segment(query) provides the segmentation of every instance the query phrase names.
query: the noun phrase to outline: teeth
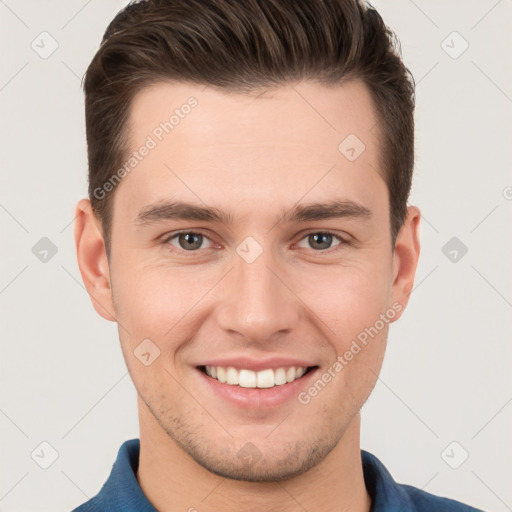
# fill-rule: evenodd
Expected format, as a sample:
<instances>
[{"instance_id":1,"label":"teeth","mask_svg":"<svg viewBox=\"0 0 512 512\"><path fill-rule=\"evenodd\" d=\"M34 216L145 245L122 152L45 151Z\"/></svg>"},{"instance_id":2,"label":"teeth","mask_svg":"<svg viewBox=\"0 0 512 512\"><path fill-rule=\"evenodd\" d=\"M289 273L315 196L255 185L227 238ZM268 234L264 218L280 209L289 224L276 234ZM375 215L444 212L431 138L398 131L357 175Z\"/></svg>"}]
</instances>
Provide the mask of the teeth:
<instances>
[{"instance_id":1,"label":"teeth","mask_svg":"<svg viewBox=\"0 0 512 512\"><path fill-rule=\"evenodd\" d=\"M281 385L286 384L286 372L284 368L278 368L275 372L275 384L277 385Z\"/></svg>"},{"instance_id":2,"label":"teeth","mask_svg":"<svg viewBox=\"0 0 512 512\"><path fill-rule=\"evenodd\" d=\"M269 388L275 386L275 381L274 372L271 368L257 373L257 388Z\"/></svg>"},{"instance_id":3,"label":"teeth","mask_svg":"<svg viewBox=\"0 0 512 512\"><path fill-rule=\"evenodd\" d=\"M226 371L226 383L232 385L238 385L239 383L239 377L238 373L236 369L232 367L228 367Z\"/></svg>"},{"instance_id":4,"label":"teeth","mask_svg":"<svg viewBox=\"0 0 512 512\"><path fill-rule=\"evenodd\" d=\"M257 376L256 372L249 370L244 369L239 372L239 383L240 387L253 388L257 387Z\"/></svg>"},{"instance_id":5,"label":"teeth","mask_svg":"<svg viewBox=\"0 0 512 512\"><path fill-rule=\"evenodd\" d=\"M246 388L269 388L289 383L303 376L308 367L285 367L274 369L267 369L256 372L251 370L245 369L238 370L234 367L206 366L205 368L207 375L218 380L219 382Z\"/></svg>"},{"instance_id":6,"label":"teeth","mask_svg":"<svg viewBox=\"0 0 512 512\"><path fill-rule=\"evenodd\" d=\"M218 380L222 383L226 383L226 370L222 367L217 367L217 380Z\"/></svg>"}]
</instances>

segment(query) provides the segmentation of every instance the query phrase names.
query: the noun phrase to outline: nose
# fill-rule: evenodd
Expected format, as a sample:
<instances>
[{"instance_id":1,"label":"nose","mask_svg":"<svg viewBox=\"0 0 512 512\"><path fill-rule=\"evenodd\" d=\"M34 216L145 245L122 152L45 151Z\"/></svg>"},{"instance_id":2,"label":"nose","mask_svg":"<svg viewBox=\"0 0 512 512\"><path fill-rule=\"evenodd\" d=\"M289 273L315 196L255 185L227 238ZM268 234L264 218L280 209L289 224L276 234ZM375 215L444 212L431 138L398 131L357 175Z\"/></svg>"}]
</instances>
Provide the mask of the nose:
<instances>
[{"instance_id":1,"label":"nose","mask_svg":"<svg viewBox=\"0 0 512 512\"><path fill-rule=\"evenodd\" d=\"M233 263L234 267L227 277L228 281L221 303L217 308L219 327L230 335L237 334L248 342L261 343L277 337L298 327L302 304L295 291L289 275L277 263L270 250L265 250L255 261L248 263L235 252L233 256Z\"/></svg>"}]
</instances>

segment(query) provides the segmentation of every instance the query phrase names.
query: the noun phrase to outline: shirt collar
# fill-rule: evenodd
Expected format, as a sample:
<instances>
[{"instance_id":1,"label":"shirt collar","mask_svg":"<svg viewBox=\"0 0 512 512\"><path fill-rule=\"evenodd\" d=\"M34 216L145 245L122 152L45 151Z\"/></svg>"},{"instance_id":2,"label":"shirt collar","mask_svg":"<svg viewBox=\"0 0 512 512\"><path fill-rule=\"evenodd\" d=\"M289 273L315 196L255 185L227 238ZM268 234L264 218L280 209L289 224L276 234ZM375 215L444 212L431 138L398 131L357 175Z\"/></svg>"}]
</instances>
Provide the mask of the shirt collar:
<instances>
[{"instance_id":1,"label":"shirt collar","mask_svg":"<svg viewBox=\"0 0 512 512\"><path fill-rule=\"evenodd\" d=\"M118 452L117 458L112 468L110 475L98 494L90 502L91 508L84 507L83 512L102 510L129 512L157 512L157 509L153 507L143 492L137 480L136 475L139 463L140 439L131 439L123 443ZM82 512L79 507L75 512Z\"/></svg>"}]
</instances>

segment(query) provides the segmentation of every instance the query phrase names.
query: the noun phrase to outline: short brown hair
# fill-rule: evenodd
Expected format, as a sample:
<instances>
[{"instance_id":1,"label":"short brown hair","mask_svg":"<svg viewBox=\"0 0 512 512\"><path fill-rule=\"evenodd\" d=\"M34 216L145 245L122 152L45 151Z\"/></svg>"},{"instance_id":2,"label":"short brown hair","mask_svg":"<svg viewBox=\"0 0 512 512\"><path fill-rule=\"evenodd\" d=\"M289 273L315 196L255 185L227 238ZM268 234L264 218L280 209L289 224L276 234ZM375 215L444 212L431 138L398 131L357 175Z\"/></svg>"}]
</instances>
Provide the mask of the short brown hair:
<instances>
[{"instance_id":1,"label":"short brown hair","mask_svg":"<svg viewBox=\"0 0 512 512\"><path fill-rule=\"evenodd\" d=\"M391 235L393 246L406 214L414 163L414 79L401 60L400 42L371 5L358 0L144 0L130 2L109 24L99 48L87 69L84 81L86 126L89 169L89 195L92 206L102 225L107 253L110 253L113 190L98 197L98 193L125 161L129 137L127 123L133 98L142 88L160 81L178 81L214 86L232 92L244 93L301 80L314 80L326 85L335 85L351 79L361 80L370 90L379 121L380 164L389 192Z\"/></svg>"}]
</instances>

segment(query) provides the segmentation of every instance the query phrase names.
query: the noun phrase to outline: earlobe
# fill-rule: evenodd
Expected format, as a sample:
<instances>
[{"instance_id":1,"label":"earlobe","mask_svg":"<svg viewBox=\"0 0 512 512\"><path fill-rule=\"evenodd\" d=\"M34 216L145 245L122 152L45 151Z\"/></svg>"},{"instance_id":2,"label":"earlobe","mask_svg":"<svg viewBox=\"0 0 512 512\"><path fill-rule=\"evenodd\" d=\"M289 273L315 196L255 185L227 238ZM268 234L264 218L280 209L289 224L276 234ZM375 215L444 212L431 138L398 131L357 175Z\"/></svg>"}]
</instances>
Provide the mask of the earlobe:
<instances>
[{"instance_id":1,"label":"earlobe","mask_svg":"<svg viewBox=\"0 0 512 512\"><path fill-rule=\"evenodd\" d=\"M76 205L74 234L78 265L81 273L82 279L96 311L104 318L111 321L116 321L111 289L109 268L101 226L88 199L81 199Z\"/></svg>"},{"instance_id":2,"label":"earlobe","mask_svg":"<svg viewBox=\"0 0 512 512\"><path fill-rule=\"evenodd\" d=\"M414 279L420 252L419 227L421 214L419 209L414 206L408 207L406 218L398 234L396 239L393 257L393 300L402 306L401 313L406 308L414 283ZM394 319L400 318L401 314Z\"/></svg>"}]
</instances>

